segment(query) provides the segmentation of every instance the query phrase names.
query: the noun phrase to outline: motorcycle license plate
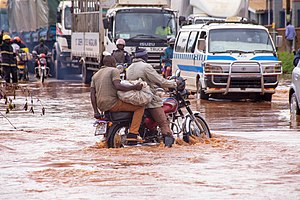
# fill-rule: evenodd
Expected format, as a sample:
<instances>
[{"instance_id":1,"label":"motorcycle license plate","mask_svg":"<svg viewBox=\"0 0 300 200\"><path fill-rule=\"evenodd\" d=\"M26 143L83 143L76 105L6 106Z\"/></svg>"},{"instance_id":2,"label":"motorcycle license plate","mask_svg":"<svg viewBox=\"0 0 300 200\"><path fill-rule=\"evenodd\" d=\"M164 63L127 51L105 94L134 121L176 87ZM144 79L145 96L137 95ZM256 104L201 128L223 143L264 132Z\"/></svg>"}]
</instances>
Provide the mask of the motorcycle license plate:
<instances>
[{"instance_id":1,"label":"motorcycle license plate","mask_svg":"<svg viewBox=\"0 0 300 200\"><path fill-rule=\"evenodd\" d=\"M96 126L95 132L95 136L100 135L104 135L106 133L107 127L107 122L103 121L99 122L99 121L95 123L95 128Z\"/></svg>"}]
</instances>

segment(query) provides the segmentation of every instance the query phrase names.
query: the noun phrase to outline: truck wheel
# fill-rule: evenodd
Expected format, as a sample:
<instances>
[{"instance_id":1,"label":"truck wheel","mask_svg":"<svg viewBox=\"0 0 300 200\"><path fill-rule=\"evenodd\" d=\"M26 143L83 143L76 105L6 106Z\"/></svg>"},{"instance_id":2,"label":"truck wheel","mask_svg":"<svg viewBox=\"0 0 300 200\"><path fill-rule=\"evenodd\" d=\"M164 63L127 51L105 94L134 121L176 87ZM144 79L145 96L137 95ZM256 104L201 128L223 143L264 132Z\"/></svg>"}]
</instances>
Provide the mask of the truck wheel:
<instances>
[{"instance_id":1,"label":"truck wheel","mask_svg":"<svg viewBox=\"0 0 300 200\"><path fill-rule=\"evenodd\" d=\"M62 79L63 79L63 74L61 66L61 62L60 61L56 59L54 62L55 74L55 78L59 80Z\"/></svg>"},{"instance_id":2,"label":"truck wheel","mask_svg":"<svg viewBox=\"0 0 300 200\"><path fill-rule=\"evenodd\" d=\"M92 81L91 80L93 73L91 70L88 70L86 65L84 64L82 64L82 82L86 84L88 84Z\"/></svg>"}]
</instances>

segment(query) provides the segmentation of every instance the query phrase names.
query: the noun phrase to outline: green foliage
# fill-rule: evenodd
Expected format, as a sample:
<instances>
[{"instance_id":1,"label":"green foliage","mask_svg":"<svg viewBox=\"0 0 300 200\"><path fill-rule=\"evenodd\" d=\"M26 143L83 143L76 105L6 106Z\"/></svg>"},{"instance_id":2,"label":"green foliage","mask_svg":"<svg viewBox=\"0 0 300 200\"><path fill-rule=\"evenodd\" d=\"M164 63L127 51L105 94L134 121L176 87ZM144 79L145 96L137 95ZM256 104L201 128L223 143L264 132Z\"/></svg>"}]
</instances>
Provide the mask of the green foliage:
<instances>
[{"instance_id":1,"label":"green foliage","mask_svg":"<svg viewBox=\"0 0 300 200\"><path fill-rule=\"evenodd\" d=\"M286 51L281 51L283 52L278 52L279 60L282 61L283 74L291 74L294 67L293 64L294 54L292 53L290 53Z\"/></svg>"}]
</instances>

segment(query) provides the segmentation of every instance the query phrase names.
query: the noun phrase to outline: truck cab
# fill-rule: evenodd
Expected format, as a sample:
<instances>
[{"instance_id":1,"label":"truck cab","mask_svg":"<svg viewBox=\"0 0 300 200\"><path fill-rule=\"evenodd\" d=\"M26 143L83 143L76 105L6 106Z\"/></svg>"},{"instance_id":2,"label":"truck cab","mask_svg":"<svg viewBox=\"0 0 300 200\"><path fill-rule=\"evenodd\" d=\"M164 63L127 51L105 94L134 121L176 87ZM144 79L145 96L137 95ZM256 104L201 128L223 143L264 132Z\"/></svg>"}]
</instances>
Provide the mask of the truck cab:
<instances>
[{"instance_id":1,"label":"truck cab","mask_svg":"<svg viewBox=\"0 0 300 200\"><path fill-rule=\"evenodd\" d=\"M106 51L111 52L117 48L115 43L117 39L121 38L125 40L126 43L125 50L132 54L135 51L136 47L142 47L146 49L149 57L148 62L153 65L155 69L160 70L160 56L167 44L166 43L168 38L175 37L177 33L177 29L176 14L173 10L166 8L168 6L167 1L153 1L150 3L144 3L137 1L130 3L127 1L118 1L115 7L108 10L104 21L105 35L104 43Z\"/></svg>"},{"instance_id":2,"label":"truck cab","mask_svg":"<svg viewBox=\"0 0 300 200\"><path fill-rule=\"evenodd\" d=\"M57 13L56 34L56 41L54 44L52 52L54 67L54 74L57 79L59 79L63 78L63 68L65 67L69 67L71 64L70 60L71 50L71 39L72 17L72 12L71 14L72 2L70 1L60 1L59 5L57 9Z\"/></svg>"}]
</instances>

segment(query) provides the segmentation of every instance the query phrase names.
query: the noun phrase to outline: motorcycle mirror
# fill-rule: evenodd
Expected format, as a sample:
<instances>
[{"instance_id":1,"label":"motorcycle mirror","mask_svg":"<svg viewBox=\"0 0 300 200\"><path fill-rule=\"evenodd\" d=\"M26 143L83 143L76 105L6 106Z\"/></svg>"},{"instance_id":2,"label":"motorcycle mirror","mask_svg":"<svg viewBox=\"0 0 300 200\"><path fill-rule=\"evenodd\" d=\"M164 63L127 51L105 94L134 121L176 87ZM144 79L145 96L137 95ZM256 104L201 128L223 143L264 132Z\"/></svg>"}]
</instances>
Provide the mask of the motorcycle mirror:
<instances>
[{"instance_id":1,"label":"motorcycle mirror","mask_svg":"<svg viewBox=\"0 0 300 200\"><path fill-rule=\"evenodd\" d=\"M180 77L181 71L180 69L177 69L175 73L176 77Z\"/></svg>"}]
</instances>

